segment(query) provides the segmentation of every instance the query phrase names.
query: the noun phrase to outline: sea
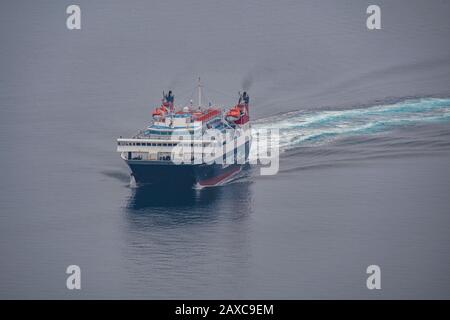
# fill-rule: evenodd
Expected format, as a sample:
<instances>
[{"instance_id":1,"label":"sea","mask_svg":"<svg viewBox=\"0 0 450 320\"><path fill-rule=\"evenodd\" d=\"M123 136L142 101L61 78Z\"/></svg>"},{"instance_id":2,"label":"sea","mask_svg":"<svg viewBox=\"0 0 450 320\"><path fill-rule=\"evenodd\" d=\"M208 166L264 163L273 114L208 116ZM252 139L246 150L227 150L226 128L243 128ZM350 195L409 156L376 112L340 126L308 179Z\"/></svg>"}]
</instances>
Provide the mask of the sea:
<instances>
[{"instance_id":1,"label":"sea","mask_svg":"<svg viewBox=\"0 0 450 320\"><path fill-rule=\"evenodd\" d=\"M308 0L303 1L209 0L122 1L116 0L77 1L81 11L81 30L69 30L66 25L68 1L5 1L0 12L0 299L433 299L450 299L450 1ZM151 111L159 105L163 90L173 90L176 104L182 106L196 99L196 82L201 77L205 102L231 107L244 89L250 94L250 112L254 129L277 128L280 135L279 171L273 175L261 175L261 166L253 165L224 185L200 190L165 187L130 185L130 171L116 151L116 138L131 136L151 123ZM380 6L381 30L367 29L368 5ZM368 266L380 266L381 289L368 290ZM81 289L67 289L68 267L79 265Z\"/></svg>"}]
</instances>

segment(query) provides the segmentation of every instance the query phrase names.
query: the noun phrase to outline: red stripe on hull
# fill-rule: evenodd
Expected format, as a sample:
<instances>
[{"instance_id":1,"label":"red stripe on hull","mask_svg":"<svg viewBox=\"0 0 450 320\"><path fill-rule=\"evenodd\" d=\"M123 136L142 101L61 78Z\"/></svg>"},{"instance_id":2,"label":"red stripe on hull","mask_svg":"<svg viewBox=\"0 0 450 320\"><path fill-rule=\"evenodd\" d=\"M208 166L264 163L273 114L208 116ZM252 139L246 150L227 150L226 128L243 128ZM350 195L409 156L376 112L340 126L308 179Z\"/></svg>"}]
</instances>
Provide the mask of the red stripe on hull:
<instances>
[{"instance_id":1,"label":"red stripe on hull","mask_svg":"<svg viewBox=\"0 0 450 320\"><path fill-rule=\"evenodd\" d=\"M206 187L207 186L213 186L217 185L233 175L241 171L241 167L238 167L233 170L229 172L223 174L206 180L200 181L198 182L200 186Z\"/></svg>"}]
</instances>

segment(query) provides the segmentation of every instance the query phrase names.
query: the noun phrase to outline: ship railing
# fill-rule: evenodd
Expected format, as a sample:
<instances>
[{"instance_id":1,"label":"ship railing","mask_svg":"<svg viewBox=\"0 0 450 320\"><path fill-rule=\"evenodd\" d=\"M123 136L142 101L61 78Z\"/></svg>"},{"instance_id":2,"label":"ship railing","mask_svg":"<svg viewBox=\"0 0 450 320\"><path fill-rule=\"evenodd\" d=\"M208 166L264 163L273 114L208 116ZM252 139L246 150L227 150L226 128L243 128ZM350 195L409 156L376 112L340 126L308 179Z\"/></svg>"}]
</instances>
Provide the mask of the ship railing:
<instances>
[{"instance_id":1,"label":"ship railing","mask_svg":"<svg viewBox=\"0 0 450 320\"><path fill-rule=\"evenodd\" d=\"M122 152L121 156L124 160L143 161L164 161L171 162L175 160L182 161L186 163L197 161L197 159L200 159L200 163L205 163L206 159L210 159L210 155L206 153L195 153L193 152L188 154L178 155L173 154L175 153L167 152L148 153L146 152Z\"/></svg>"},{"instance_id":2,"label":"ship railing","mask_svg":"<svg viewBox=\"0 0 450 320\"><path fill-rule=\"evenodd\" d=\"M153 133L151 134L147 134L143 131L142 131L132 137L132 139L148 139L167 140L184 140L181 138L185 136L188 137L192 137L194 138L199 135L195 135L187 134L186 135L180 134L174 133L176 134L160 134L162 133L157 134Z\"/></svg>"}]
</instances>

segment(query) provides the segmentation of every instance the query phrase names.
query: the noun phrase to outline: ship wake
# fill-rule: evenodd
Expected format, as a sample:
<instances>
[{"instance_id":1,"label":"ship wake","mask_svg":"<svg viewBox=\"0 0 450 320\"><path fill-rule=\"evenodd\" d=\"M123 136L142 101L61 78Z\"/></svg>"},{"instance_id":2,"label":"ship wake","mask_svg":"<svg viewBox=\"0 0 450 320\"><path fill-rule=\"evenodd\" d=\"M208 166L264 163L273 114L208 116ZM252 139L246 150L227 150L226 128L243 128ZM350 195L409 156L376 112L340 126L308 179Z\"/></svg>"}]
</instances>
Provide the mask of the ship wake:
<instances>
[{"instance_id":1,"label":"ship wake","mask_svg":"<svg viewBox=\"0 0 450 320\"><path fill-rule=\"evenodd\" d=\"M365 107L336 110L305 110L291 112L254 121L253 125L254 129L271 128L279 129L280 137L279 143L281 152L290 150L304 146L318 146L329 145L339 140L347 138L369 138L375 135L379 136L400 128L411 128L415 126L436 123L450 123L450 98L423 98L400 101L395 103L382 104Z\"/></svg>"}]
</instances>

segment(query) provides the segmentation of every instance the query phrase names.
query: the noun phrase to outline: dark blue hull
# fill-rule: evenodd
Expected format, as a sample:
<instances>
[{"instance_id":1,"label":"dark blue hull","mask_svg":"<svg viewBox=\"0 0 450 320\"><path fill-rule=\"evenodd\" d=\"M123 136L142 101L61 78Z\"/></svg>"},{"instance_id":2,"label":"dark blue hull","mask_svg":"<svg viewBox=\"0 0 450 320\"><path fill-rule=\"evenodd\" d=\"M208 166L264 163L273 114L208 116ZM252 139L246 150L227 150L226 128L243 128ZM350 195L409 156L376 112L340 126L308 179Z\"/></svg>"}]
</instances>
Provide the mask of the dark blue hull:
<instances>
[{"instance_id":1,"label":"dark blue hull","mask_svg":"<svg viewBox=\"0 0 450 320\"><path fill-rule=\"evenodd\" d=\"M131 170L137 184L152 184L174 186L184 186L189 187L196 186L203 187L219 185L227 181L241 171L245 164L231 164L227 166L220 164L175 164L170 161L154 161L132 160L127 160L127 163ZM245 159L248 159L249 149L249 144L247 141L245 149Z\"/></svg>"}]
</instances>

